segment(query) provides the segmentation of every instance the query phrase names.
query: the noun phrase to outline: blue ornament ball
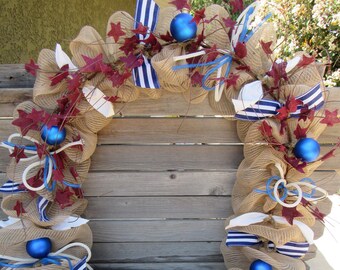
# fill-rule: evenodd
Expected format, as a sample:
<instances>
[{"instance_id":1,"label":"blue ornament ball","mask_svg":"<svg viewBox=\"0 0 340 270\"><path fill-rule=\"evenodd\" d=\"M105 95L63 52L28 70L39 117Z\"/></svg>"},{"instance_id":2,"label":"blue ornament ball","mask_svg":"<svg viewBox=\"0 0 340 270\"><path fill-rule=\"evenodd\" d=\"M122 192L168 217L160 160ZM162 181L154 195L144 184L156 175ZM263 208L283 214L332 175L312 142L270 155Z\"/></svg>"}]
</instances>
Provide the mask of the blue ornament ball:
<instances>
[{"instance_id":1,"label":"blue ornament ball","mask_svg":"<svg viewBox=\"0 0 340 270\"><path fill-rule=\"evenodd\" d=\"M46 142L49 145L56 145L60 144L65 140L66 136L66 129L64 128L61 129L57 126L53 126L50 128L49 128L45 125L44 124L41 130L41 136L42 140Z\"/></svg>"},{"instance_id":2,"label":"blue ornament ball","mask_svg":"<svg viewBox=\"0 0 340 270\"><path fill-rule=\"evenodd\" d=\"M181 13L177 15L176 15L171 22L170 27L170 31L175 40L179 42L183 42L192 39L196 37L197 27L196 23L192 21L193 17L190 14L186 13Z\"/></svg>"},{"instance_id":3,"label":"blue ornament ball","mask_svg":"<svg viewBox=\"0 0 340 270\"><path fill-rule=\"evenodd\" d=\"M311 162L315 161L318 157L320 153L320 147L319 143L315 140L311 138L303 138L298 141L295 146L294 150L293 150L295 157L303 159L302 160L302 161Z\"/></svg>"},{"instance_id":4,"label":"blue ornament ball","mask_svg":"<svg viewBox=\"0 0 340 270\"><path fill-rule=\"evenodd\" d=\"M51 251L52 249L52 243L50 239L46 237L42 237L44 238L39 238L31 240L26 243L26 250L29 255L34 258L39 259L45 258Z\"/></svg>"},{"instance_id":5,"label":"blue ornament ball","mask_svg":"<svg viewBox=\"0 0 340 270\"><path fill-rule=\"evenodd\" d=\"M265 262L261 260L255 260L250 266L249 270L271 270L273 269L272 266Z\"/></svg>"}]
</instances>

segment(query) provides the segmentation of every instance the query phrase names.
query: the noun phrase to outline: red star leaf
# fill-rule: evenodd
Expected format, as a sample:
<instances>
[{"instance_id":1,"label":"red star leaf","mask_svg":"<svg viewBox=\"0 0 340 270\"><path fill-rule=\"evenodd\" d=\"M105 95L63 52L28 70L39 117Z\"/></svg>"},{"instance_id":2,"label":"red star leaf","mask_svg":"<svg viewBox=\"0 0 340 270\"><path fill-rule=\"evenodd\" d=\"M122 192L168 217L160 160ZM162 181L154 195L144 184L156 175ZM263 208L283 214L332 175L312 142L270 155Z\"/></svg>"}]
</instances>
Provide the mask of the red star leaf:
<instances>
[{"instance_id":1,"label":"red star leaf","mask_svg":"<svg viewBox=\"0 0 340 270\"><path fill-rule=\"evenodd\" d=\"M190 5L189 5L187 0L174 0L168 3L174 5L175 5L177 9L177 10L181 10L181 9L185 8L190 10L191 9Z\"/></svg>"},{"instance_id":2,"label":"red star leaf","mask_svg":"<svg viewBox=\"0 0 340 270\"><path fill-rule=\"evenodd\" d=\"M23 203L18 200L17 201L14 207L13 206L13 210L15 210L17 215L18 218L21 214L26 213L26 212L23 206Z\"/></svg>"},{"instance_id":3,"label":"red star leaf","mask_svg":"<svg viewBox=\"0 0 340 270\"><path fill-rule=\"evenodd\" d=\"M54 153L53 156L56 163L56 168L57 168L62 171L63 170L65 169L64 162L65 156L64 152L59 152L61 153Z\"/></svg>"},{"instance_id":4,"label":"red star leaf","mask_svg":"<svg viewBox=\"0 0 340 270\"><path fill-rule=\"evenodd\" d=\"M163 41L170 42L174 41L174 39L169 32L168 30L167 33L164 35L160 35L160 37Z\"/></svg>"},{"instance_id":5,"label":"red star leaf","mask_svg":"<svg viewBox=\"0 0 340 270\"><path fill-rule=\"evenodd\" d=\"M127 38L124 39L124 44L119 49L121 50L127 55L134 52L134 51L139 43L139 41L135 34L131 37Z\"/></svg>"},{"instance_id":6,"label":"red star leaf","mask_svg":"<svg viewBox=\"0 0 340 270\"><path fill-rule=\"evenodd\" d=\"M193 18L191 21L191 22L195 22L198 25L202 19L203 20L205 17L205 8L202 9L197 11L196 10Z\"/></svg>"},{"instance_id":7,"label":"red star leaf","mask_svg":"<svg viewBox=\"0 0 340 270\"><path fill-rule=\"evenodd\" d=\"M326 109L325 112L325 117L319 122L325 124L328 126L333 126L335 124L340 123L340 119L338 117L338 109L337 109L332 112Z\"/></svg>"},{"instance_id":8,"label":"red star leaf","mask_svg":"<svg viewBox=\"0 0 340 270\"><path fill-rule=\"evenodd\" d=\"M308 128L300 128L302 127L298 124L295 130L294 129L294 134L296 138L297 139L306 138L306 134L308 130Z\"/></svg>"},{"instance_id":9,"label":"red star leaf","mask_svg":"<svg viewBox=\"0 0 340 270\"><path fill-rule=\"evenodd\" d=\"M60 205L61 209L65 209L64 208L72 205L73 204L73 200L72 202L71 198L74 194L74 193L70 191L69 187L66 187L64 190L60 189L57 190L55 199L58 204Z\"/></svg>"},{"instance_id":10,"label":"red star leaf","mask_svg":"<svg viewBox=\"0 0 340 270\"><path fill-rule=\"evenodd\" d=\"M228 28L233 29L236 24L236 21L232 20L229 16L228 18L222 18L223 21L226 28Z\"/></svg>"},{"instance_id":11,"label":"red star leaf","mask_svg":"<svg viewBox=\"0 0 340 270\"><path fill-rule=\"evenodd\" d=\"M24 148L20 148L16 146L14 146L13 152L8 156L15 158L16 163L18 163L19 162L21 158L27 158L27 157L24 152Z\"/></svg>"},{"instance_id":12,"label":"red star leaf","mask_svg":"<svg viewBox=\"0 0 340 270\"><path fill-rule=\"evenodd\" d=\"M52 179L56 181L58 181L62 183L64 180L64 176L61 170L59 169L53 169L52 174Z\"/></svg>"},{"instance_id":13,"label":"red star leaf","mask_svg":"<svg viewBox=\"0 0 340 270\"><path fill-rule=\"evenodd\" d=\"M283 206L282 211L282 216L287 220L289 224L293 225L293 222L294 218L298 217L302 217L303 215L299 212L297 211L296 207L288 208Z\"/></svg>"},{"instance_id":14,"label":"red star leaf","mask_svg":"<svg viewBox=\"0 0 340 270\"><path fill-rule=\"evenodd\" d=\"M114 87L118 87L122 85L131 75L131 73L132 72L126 71L122 74L121 75L118 71L114 71L112 75L109 78L109 80L111 80L113 88Z\"/></svg>"},{"instance_id":15,"label":"red star leaf","mask_svg":"<svg viewBox=\"0 0 340 270\"><path fill-rule=\"evenodd\" d=\"M302 107L301 110L300 114L299 119L300 120L306 121L308 119L312 121L313 119L314 121L315 115L315 111L314 109L310 109L309 110L308 105L306 105Z\"/></svg>"},{"instance_id":16,"label":"red star leaf","mask_svg":"<svg viewBox=\"0 0 340 270\"><path fill-rule=\"evenodd\" d=\"M225 82L226 82L226 87L228 88L232 86L236 86L237 82L237 80L238 80L240 76L236 74L232 73L230 73L228 77Z\"/></svg>"},{"instance_id":17,"label":"red star leaf","mask_svg":"<svg viewBox=\"0 0 340 270\"><path fill-rule=\"evenodd\" d=\"M13 121L12 120L12 124L19 127L21 131L22 135L26 135L29 130L39 130L39 127L36 121L29 118L28 117L29 114L22 110L18 110L18 114L19 114L18 118Z\"/></svg>"},{"instance_id":18,"label":"red star leaf","mask_svg":"<svg viewBox=\"0 0 340 270\"><path fill-rule=\"evenodd\" d=\"M298 105L302 105L304 103L301 100L297 99L294 97L289 97L286 103L286 106L290 114L291 113L296 112L298 108Z\"/></svg>"},{"instance_id":19,"label":"red star leaf","mask_svg":"<svg viewBox=\"0 0 340 270\"><path fill-rule=\"evenodd\" d=\"M274 62L272 67L271 70L266 73L266 74L274 79L274 86L277 87L279 86L279 83L281 79L283 79L287 82L288 78L286 71L287 62L282 62L280 63Z\"/></svg>"},{"instance_id":20,"label":"red star leaf","mask_svg":"<svg viewBox=\"0 0 340 270\"><path fill-rule=\"evenodd\" d=\"M81 69L81 72L93 73L97 72L101 72L102 70L103 59L103 55L101 54L99 54L99 55L93 58L87 57L89 56L82 55L82 57L86 63Z\"/></svg>"},{"instance_id":21,"label":"red star leaf","mask_svg":"<svg viewBox=\"0 0 340 270\"><path fill-rule=\"evenodd\" d=\"M48 153L47 150L47 145L45 144L41 144L35 143L36 149L37 149L37 153L40 160L46 153Z\"/></svg>"},{"instance_id":22,"label":"red star leaf","mask_svg":"<svg viewBox=\"0 0 340 270\"><path fill-rule=\"evenodd\" d=\"M240 59L241 59L247 56L247 49L245 43L239 42L238 42L235 47L234 49L235 53L236 56Z\"/></svg>"},{"instance_id":23,"label":"red star leaf","mask_svg":"<svg viewBox=\"0 0 340 270\"><path fill-rule=\"evenodd\" d=\"M58 84L62 81L68 77L69 73L68 68L69 70L69 66L68 65L64 65L61 69L61 71L55 75L51 77L50 78L51 82L50 86L54 86Z\"/></svg>"},{"instance_id":24,"label":"red star leaf","mask_svg":"<svg viewBox=\"0 0 340 270\"><path fill-rule=\"evenodd\" d=\"M297 67L303 67L307 66L312 63L314 63L315 59L312 55L312 57L308 57L304 55L303 55L298 64L297 63Z\"/></svg>"},{"instance_id":25,"label":"red star leaf","mask_svg":"<svg viewBox=\"0 0 340 270\"><path fill-rule=\"evenodd\" d=\"M260 43L263 50L267 55L271 55L273 52L270 47L271 47L272 43L272 41L266 42L265 42L261 40Z\"/></svg>"},{"instance_id":26,"label":"red star leaf","mask_svg":"<svg viewBox=\"0 0 340 270\"><path fill-rule=\"evenodd\" d=\"M215 43L212 47L205 50L206 54L207 57L206 62L210 62L215 60L219 54L218 50L217 52L217 47Z\"/></svg>"},{"instance_id":27,"label":"red star leaf","mask_svg":"<svg viewBox=\"0 0 340 270\"><path fill-rule=\"evenodd\" d=\"M104 99L112 103L114 103L120 98L117 96L107 96L105 97L104 98Z\"/></svg>"},{"instance_id":28,"label":"red star leaf","mask_svg":"<svg viewBox=\"0 0 340 270\"><path fill-rule=\"evenodd\" d=\"M202 86L202 82L204 75L199 73L200 72L196 71L192 74L191 79L191 84L193 85Z\"/></svg>"},{"instance_id":29,"label":"red star leaf","mask_svg":"<svg viewBox=\"0 0 340 270\"><path fill-rule=\"evenodd\" d=\"M25 69L26 71L34 76L36 76L36 72L39 68L39 66L35 63L33 59L32 60L31 58L30 63L26 63L25 65Z\"/></svg>"},{"instance_id":30,"label":"red star leaf","mask_svg":"<svg viewBox=\"0 0 340 270\"><path fill-rule=\"evenodd\" d=\"M51 128L53 126L59 126L61 122L61 119L59 115L55 114L51 114L45 113L45 117L42 122L49 128Z\"/></svg>"},{"instance_id":31,"label":"red star leaf","mask_svg":"<svg viewBox=\"0 0 340 270\"><path fill-rule=\"evenodd\" d=\"M131 31L134 32L132 33L143 35L145 36L147 33L148 29L149 28L145 26L140 22L139 21L137 28Z\"/></svg>"},{"instance_id":32,"label":"red star leaf","mask_svg":"<svg viewBox=\"0 0 340 270\"><path fill-rule=\"evenodd\" d=\"M27 114L27 118L32 120L33 122L38 123L43 121L45 113L45 111L41 110L39 111L34 108L33 108L31 112Z\"/></svg>"},{"instance_id":33,"label":"red star leaf","mask_svg":"<svg viewBox=\"0 0 340 270\"><path fill-rule=\"evenodd\" d=\"M118 41L120 37L125 35L125 33L122 29L121 26L121 22L116 23L118 24L112 23L111 24L111 29L108 33L107 35L110 37L113 37L115 42L119 42Z\"/></svg>"},{"instance_id":34,"label":"red star leaf","mask_svg":"<svg viewBox=\"0 0 340 270\"><path fill-rule=\"evenodd\" d=\"M305 162L300 162L300 160L295 157L291 157L285 156L285 160L294 168L298 171L302 173L304 173L304 170L303 170L307 165L307 163Z\"/></svg>"},{"instance_id":35,"label":"red star leaf","mask_svg":"<svg viewBox=\"0 0 340 270\"><path fill-rule=\"evenodd\" d=\"M289 112L286 106L284 106L279 109L277 109L278 115L277 113L276 118L280 120L281 121L282 121L288 118L289 114Z\"/></svg>"},{"instance_id":36,"label":"red star leaf","mask_svg":"<svg viewBox=\"0 0 340 270\"><path fill-rule=\"evenodd\" d=\"M132 68L138 67L142 65L144 60L140 57L138 57L132 53L131 53L126 57L122 57L118 58L124 63L125 63L125 67L129 69L134 69Z\"/></svg>"},{"instance_id":37,"label":"red star leaf","mask_svg":"<svg viewBox=\"0 0 340 270\"><path fill-rule=\"evenodd\" d=\"M244 7L243 4L243 0L233 0L228 3L232 6L233 9L232 12L235 13L243 11Z\"/></svg>"},{"instance_id":38,"label":"red star leaf","mask_svg":"<svg viewBox=\"0 0 340 270\"><path fill-rule=\"evenodd\" d=\"M73 91L79 89L82 83L82 78L80 74L78 73L74 73L76 74L71 74L67 79L68 90Z\"/></svg>"}]
</instances>

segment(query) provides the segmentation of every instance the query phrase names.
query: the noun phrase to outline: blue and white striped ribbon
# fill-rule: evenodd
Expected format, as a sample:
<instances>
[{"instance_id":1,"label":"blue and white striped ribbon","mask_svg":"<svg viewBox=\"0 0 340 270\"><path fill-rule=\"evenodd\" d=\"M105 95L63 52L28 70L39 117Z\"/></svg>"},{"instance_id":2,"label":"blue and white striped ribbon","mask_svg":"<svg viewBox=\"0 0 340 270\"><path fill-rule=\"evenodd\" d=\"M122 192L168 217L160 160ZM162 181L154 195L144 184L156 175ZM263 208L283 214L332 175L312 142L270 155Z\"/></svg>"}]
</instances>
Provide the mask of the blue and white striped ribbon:
<instances>
[{"instance_id":1,"label":"blue and white striped ribbon","mask_svg":"<svg viewBox=\"0 0 340 270\"><path fill-rule=\"evenodd\" d=\"M279 253L290 257L299 258L303 256L308 252L309 246L309 242L288 242L283 245L279 246L275 246L273 242L269 242L268 245L269 248L274 249ZM226 241L226 245L230 247L236 246L240 247L241 246L252 246L260 244L262 242L257 235L236 231L229 231L227 235Z\"/></svg>"},{"instance_id":2,"label":"blue and white striped ribbon","mask_svg":"<svg viewBox=\"0 0 340 270\"><path fill-rule=\"evenodd\" d=\"M235 118L240 120L251 121L257 121L269 117L274 116L278 114L277 110L281 108L282 104L277 101L262 99L257 102L251 107L249 107L244 110L240 111L235 114ZM324 104L324 100L321 88L320 83L313 87L308 91L304 94L297 97L296 99L303 101L303 105L299 105L297 111L289 114L292 117L299 117L301 113L301 109L307 105L308 109L319 110Z\"/></svg>"},{"instance_id":3,"label":"blue and white striped ribbon","mask_svg":"<svg viewBox=\"0 0 340 270\"><path fill-rule=\"evenodd\" d=\"M87 257L85 256L84 258L80 260L77 264L73 266L73 270L85 270L87 265L87 260L86 262Z\"/></svg>"},{"instance_id":4,"label":"blue and white striped ribbon","mask_svg":"<svg viewBox=\"0 0 340 270\"><path fill-rule=\"evenodd\" d=\"M145 36L141 34L137 34L138 40L145 40L150 36L150 32L154 31L158 20L158 16L160 8L155 2L154 0L137 0L136 10L135 17L135 22L134 27L137 28L139 23L141 23L148 28L148 32ZM144 61L142 65L133 69L133 75L134 81L136 86L144 88L160 88L159 82L156 73L151 64L151 59L149 59L143 55L142 56Z\"/></svg>"},{"instance_id":5,"label":"blue and white striped ribbon","mask_svg":"<svg viewBox=\"0 0 340 270\"><path fill-rule=\"evenodd\" d=\"M19 188L20 186L20 184L13 181L11 180L9 180L1 186L0 191L2 193L13 193L24 192L25 190Z\"/></svg>"},{"instance_id":6,"label":"blue and white striped ribbon","mask_svg":"<svg viewBox=\"0 0 340 270\"><path fill-rule=\"evenodd\" d=\"M45 222L49 221L49 217L48 219L46 212L46 208L48 205L49 201L45 198L41 196L39 196L37 200L37 206L39 214L40 220L40 221Z\"/></svg>"},{"instance_id":7,"label":"blue and white striped ribbon","mask_svg":"<svg viewBox=\"0 0 340 270\"><path fill-rule=\"evenodd\" d=\"M274 243L269 243L268 246L270 248L276 249L277 252L281 254L295 258L299 258L303 256L308 252L309 248L309 244L306 242L289 242L281 246L275 246Z\"/></svg>"}]
</instances>

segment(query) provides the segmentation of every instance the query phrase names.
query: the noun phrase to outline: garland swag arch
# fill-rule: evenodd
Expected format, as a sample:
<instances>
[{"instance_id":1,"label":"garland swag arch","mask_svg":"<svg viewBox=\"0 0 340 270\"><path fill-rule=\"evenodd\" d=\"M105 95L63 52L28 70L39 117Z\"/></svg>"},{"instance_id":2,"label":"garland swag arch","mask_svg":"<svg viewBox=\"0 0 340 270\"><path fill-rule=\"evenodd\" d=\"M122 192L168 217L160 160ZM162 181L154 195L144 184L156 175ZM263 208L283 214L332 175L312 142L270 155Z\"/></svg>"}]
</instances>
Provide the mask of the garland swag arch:
<instances>
[{"instance_id":1,"label":"garland swag arch","mask_svg":"<svg viewBox=\"0 0 340 270\"><path fill-rule=\"evenodd\" d=\"M76 217L84 212L88 203L82 194L81 185L86 180L90 165L90 159L96 148L97 132L109 123L114 113L114 102L133 102L142 93L156 100L165 91L181 93L188 102L198 104L208 97L210 105L220 114L236 116L238 136L244 144L244 159L239 166L232 194L233 216L226 220L226 238L222 240L221 251L228 269L282 269L301 270L306 269L303 259L313 241L313 224L324 217L315 205L328 194L308 177L324 162L334 154L335 148L321 157L318 139L327 127L340 122L336 111L327 110L327 93L322 82L324 67L304 52L299 53L292 59L285 61L275 56L276 36L269 14L259 19L260 2L255 2L244 10L235 23L222 6L214 5L188 14L190 7L186 1L173 1L174 6L160 10L153 0L138 0L135 18L123 11L114 13L109 19L105 40L91 26L85 26L70 44L72 60L57 43L56 50L42 49L36 64L33 60L25 66L27 71L36 76L32 101L23 102L15 109L13 124L19 131L0 144L9 150L11 160L7 170L8 180L0 189L4 196L1 208L11 218L0 225L0 266L4 269L92 269L88 262L91 257L92 234L86 220Z\"/></svg>"}]
</instances>

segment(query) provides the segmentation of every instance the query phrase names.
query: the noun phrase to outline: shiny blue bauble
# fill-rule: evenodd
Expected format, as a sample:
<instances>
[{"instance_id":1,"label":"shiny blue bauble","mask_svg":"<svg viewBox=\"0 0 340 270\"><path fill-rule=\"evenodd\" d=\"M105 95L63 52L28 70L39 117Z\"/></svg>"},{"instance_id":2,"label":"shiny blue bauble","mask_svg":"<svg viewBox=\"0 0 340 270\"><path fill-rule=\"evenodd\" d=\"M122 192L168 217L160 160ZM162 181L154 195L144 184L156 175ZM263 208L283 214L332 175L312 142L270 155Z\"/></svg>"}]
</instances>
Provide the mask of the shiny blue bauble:
<instances>
[{"instance_id":1,"label":"shiny blue bauble","mask_svg":"<svg viewBox=\"0 0 340 270\"><path fill-rule=\"evenodd\" d=\"M46 237L42 238L39 238L31 240L26 243L26 250L29 255L34 258L39 259L45 258L51 252L52 248L52 243L50 239Z\"/></svg>"},{"instance_id":2,"label":"shiny blue bauble","mask_svg":"<svg viewBox=\"0 0 340 270\"><path fill-rule=\"evenodd\" d=\"M249 270L271 270L273 269L272 266L265 262L261 260L255 260L250 266Z\"/></svg>"},{"instance_id":3,"label":"shiny blue bauble","mask_svg":"<svg viewBox=\"0 0 340 270\"><path fill-rule=\"evenodd\" d=\"M183 42L192 39L196 37L197 27L196 23L192 21L193 17L190 14L186 13L181 13L177 15L176 15L171 22L170 26L170 30L171 34L175 40L179 42Z\"/></svg>"},{"instance_id":4,"label":"shiny blue bauble","mask_svg":"<svg viewBox=\"0 0 340 270\"><path fill-rule=\"evenodd\" d=\"M62 143L65 140L66 136L66 129L64 128L61 129L57 126L53 126L50 128L49 128L45 125L44 124L41 130L41 139L49 145L58 145Z\"/></svg>"},{"instance_id":5,"label":"shiny blue bauble","mask_svg":"<svg viewBox=\"0 0 340 270\"><path fill-rule=\"evenodd\" d=\"M311 162L315 161L318 157L320 153L320 147L319 143L315 140L311 138L303 138L298 141L295 146L294 150L293 150L295 157L299 158L303 161L307 162Z\"/></svg>"}]
</instances>

